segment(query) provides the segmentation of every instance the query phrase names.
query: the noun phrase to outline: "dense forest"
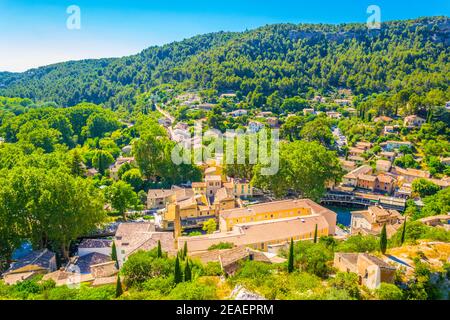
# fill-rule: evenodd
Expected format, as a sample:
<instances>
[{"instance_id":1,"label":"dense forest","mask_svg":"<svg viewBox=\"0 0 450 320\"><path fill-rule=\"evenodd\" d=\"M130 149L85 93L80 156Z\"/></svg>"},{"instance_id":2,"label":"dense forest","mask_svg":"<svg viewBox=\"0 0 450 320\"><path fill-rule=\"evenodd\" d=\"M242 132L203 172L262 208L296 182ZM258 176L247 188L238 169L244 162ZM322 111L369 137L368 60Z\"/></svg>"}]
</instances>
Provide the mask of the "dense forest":
<instances>
[{"instance_id":1,"label":"dense forest","mask_svg":"<svg viewBox=\"0 0 450 320\"><path fill-rule=\"evenodd\" d=\"M70 106L83 102L102 104L114 110L130 110L136 102L137 95L162 84L170 84L179 89L210 89L214 92L235 91L247 99L250 106L260 107L267 102L267 98L274 94L283 98L307 95L312 92L321 93L333 92L338 88L347 88L357 95L367 95L384 92L392 95L414 87L414 92L406 92L401 98L408 100L418 100L432 90L448 94L449 81L449 38L450 20L447 16L383 23L381 30L368 30L365 24L342 24L338 25L310 24L277 24L239 33L218 32L199 36L158 47L151 47L136 55L120 58L77 61L57 64L30 70L23 73L0 73L0 95L14 97L30 98L36 101L53 101L59 105Z\"/></svg>"}]
</instances>

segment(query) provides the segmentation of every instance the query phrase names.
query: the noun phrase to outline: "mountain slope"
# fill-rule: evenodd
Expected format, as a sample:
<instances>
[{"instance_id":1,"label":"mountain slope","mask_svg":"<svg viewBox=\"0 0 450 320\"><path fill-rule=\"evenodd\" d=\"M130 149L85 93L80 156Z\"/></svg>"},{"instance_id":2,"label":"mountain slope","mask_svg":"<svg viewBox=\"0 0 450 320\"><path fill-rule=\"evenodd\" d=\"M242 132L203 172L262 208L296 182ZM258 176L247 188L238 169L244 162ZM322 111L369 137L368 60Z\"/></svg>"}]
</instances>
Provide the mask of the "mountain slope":
<instances>
[{"instance_id":1,"label":"mountain slope","mask_svg":"<svg viewBox=\"0 0 450 320\"><path fill-rule=\"evenodd\" d=\"M240 33L216 33L199 36L160 47L151 47L136 55L122 58L77 61L58 64L30 70L21 74L0 73L0 95L17 96L41 100L53 100L63 105L73 105L81 101L104 103L110 107L115 108L120 105L133 103L136 92L142 92L162 83L170 83L185 88L211 88L219 91L232 90L239 91L244 95L255 93L267 96L277 90L283 96L294 96L312 90L332 90L339 87L351 88L356 94L367 94L413 88L421 95L434 88L448 91L450 70L449 58L450 30L450 19L445 16L383 23L381 30L367 30L365 24L351 24L335 25L285 24L271 25Z\"/></svg>"}]
</instances>

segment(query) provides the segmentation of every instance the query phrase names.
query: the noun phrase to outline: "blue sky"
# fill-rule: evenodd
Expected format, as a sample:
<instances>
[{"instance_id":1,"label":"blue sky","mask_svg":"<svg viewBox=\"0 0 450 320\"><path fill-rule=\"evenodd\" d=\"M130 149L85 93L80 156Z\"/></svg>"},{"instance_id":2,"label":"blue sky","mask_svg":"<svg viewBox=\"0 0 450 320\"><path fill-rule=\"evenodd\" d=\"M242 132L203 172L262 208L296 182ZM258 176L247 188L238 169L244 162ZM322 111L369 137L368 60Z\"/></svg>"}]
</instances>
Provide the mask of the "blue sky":
<instances>
[{"instance_id":1,"label":"blue sky","mask_svg":"<svg viewBox=\"0 0 450 320\"><path fill-rule=\"evenodd\" d=\"M198 34L217 31L241 31L267 24L285 22L299 23L303 22L325 23L366 22L368 15L365 11L369 5L374 4L380 7L382 21L414 18L422 16L441 15L450 16L450 0L429 0L425 1L405 0L308 0L230 0L226 1L214 0L165 0L149 0L145 1L131 0L0 0L0 37L3 47L0 51L0 71L23 71L29 68L63 61L90 58L123 56L136 53L149 46L162 44L186 38ZM68 30L65 22L69 16L65 11L69 5L77 5L81 11L81 30Z\"/></svg>"}]
</instances>

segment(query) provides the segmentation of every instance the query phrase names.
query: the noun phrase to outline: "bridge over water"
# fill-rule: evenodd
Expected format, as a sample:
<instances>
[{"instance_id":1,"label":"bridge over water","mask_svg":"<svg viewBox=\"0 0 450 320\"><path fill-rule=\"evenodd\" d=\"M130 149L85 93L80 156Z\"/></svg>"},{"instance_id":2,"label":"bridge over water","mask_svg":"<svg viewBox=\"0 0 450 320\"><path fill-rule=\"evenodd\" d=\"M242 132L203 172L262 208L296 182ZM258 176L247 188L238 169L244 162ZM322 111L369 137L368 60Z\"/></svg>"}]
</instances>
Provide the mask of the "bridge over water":
<instances>
[{"instance_id":1,"label":"bridge over water","mask_svg":"<svg viewBox=\"0 0 450 320\"><path fill-rule=\"evenodd\" d=\"M405 210L406 200L399 198L382 196L382 195L367 194L354 192L330 191L321 199L321 203L329 205L358 206L368 207L369 206L378 205L386 209L392 209L400 211Z\"/></svg>"}]
</instances>

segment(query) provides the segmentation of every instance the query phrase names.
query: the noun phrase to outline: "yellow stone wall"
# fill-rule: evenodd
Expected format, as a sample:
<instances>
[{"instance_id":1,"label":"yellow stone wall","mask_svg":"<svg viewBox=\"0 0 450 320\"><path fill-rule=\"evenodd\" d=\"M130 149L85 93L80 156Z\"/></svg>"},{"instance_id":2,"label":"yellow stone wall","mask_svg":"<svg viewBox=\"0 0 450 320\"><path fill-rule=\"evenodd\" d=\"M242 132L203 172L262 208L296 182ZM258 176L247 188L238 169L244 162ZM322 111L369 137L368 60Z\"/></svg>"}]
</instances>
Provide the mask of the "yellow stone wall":
<instances>
[{"instance_id":1,"label":"yellow stone wall","mask_svg":"<svg viewBox=\"0 0 450 320\"><path fill-rule=\"evenodd\" d=\"M230 231L233 227L236 224L261 221L277 219L293 217L300 216L307 216L312 214L311 209L309 208L299 208L295 209L279 210L278 211L262 213L254 215L255 214L250 213L246 216L241 217L237 218L229 218L227 217L220 220L226 222L226 227L222 227L219 229Z\"/></svg>"}]
</instances>

